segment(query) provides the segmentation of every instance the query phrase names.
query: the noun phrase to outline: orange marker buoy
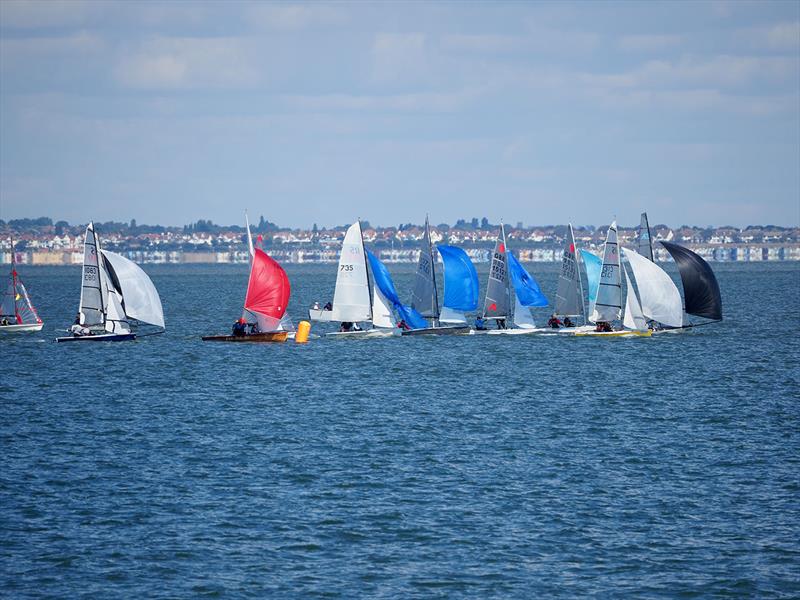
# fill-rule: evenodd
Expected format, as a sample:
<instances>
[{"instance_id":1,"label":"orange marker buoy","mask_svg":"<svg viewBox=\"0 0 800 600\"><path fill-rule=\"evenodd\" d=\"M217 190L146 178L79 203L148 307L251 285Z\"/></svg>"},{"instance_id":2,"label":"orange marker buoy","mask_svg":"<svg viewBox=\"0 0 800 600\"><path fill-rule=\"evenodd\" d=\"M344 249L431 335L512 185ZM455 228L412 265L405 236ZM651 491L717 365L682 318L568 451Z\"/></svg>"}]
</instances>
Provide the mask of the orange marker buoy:
<instances>
[{"instance_id":1,"label":"orange marker buoy","mask_svg":"<svg viewBox=\"0 0 800 600\"><path fill-rule=\"evenodd\" d=\"M307 343L309 337L311 326L308 321L302 321L298 323L297 331L295 337L295 343Z\"/></svg>"}]
</instances>

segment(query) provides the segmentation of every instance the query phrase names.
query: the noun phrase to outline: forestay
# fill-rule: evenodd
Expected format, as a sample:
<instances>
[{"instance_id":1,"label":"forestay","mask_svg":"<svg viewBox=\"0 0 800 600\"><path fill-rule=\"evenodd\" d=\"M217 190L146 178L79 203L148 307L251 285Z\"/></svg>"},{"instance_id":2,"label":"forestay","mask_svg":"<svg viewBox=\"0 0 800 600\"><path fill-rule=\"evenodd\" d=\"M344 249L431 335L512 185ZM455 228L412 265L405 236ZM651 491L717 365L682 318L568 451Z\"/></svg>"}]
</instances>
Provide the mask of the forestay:
<instances>
[{"instance_id":1,"label":"forestay","mask_svg":"<svg viewBox=\"0 0 800 600\"><path fill-rule=\"evenodd\" d=\"M614 221L609 228L604 248L603 261L598 289L597 297L590 320L594 322L600 321L609 322L619 319L622 315L622 294L621 281L620 258L618 249L617 226Z\"/></svg>"},{"instance_id":2,"label":"forestay","mask_svg":"<svg viewBox=\"0 0 800 600\"><path fill-rule=\"evenodd\" d=\"M679 290L668 274L659 266L632 250L623 247L623 254L628 261L634 276L643 314L648 318L671 327L679 327L683 325L683 307Z\"/></svg>"},{"instance_id":3,"label":"forestay","mask_svg":"<svg viewBox=\"0 0 800 600\"><path fill-rule=\"evenodd\" d=\"M557 293L556 291L555 311L557 315L562 316L585 317L585 312L581 279L579 270L573 229L570 223L562 257L561 269L559 275Z\"/></svg>"},{"instance_id":4,"label":"forestay","mask_svg":"<svg viewBox=\"0 0 800 600\"><path fill-rule=\"evenodd\" d=\"M359 220L348 228L342 247L339 262L332 311L331 320L355 322L362 321L368 321L372 319L366 258L364 252L361 226Z\"/></svg>"},{"instance_id":5,"label":"forestay","mask_svg":"<svg viewBox=\"0 0 800 600\"><path fill-rule=\"evenodd\" d=\"M125 316L139 321L164 328L165 324L162 304L158 292L148 275L134 262L116 253L103 249L102 254L110 265L122 296Z\"/></svg>"},{"instance_id":6,"label":"forestay","mask_svg":"<svg viewBox=\"0 0 800 600\"><path fill-rule=\"evenodd\" d=\"M465 313L476 310L478 305L479 295L479 282L477 273L473 264L466 253L461 248L445 245L439 245L438 250L443 262L444 272L444 296L443 309L440 316L440 321L448 323L466 323Z\"/></svg>"}]
</instances>

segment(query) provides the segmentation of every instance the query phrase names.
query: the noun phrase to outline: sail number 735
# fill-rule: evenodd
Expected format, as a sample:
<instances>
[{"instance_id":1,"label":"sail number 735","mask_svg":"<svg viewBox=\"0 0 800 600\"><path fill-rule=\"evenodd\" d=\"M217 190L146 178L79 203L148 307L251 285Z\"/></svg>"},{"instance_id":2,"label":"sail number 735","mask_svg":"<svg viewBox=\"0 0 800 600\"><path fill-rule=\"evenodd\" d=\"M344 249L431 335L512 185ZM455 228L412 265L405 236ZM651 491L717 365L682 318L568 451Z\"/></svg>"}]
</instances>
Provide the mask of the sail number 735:
<instances>
[{"instance_id":1,"label":"sail number 735","mask_svg":"<svg viewBox=\"0 0 800 600\"><path fill-rule=\"evenodd\" d=\"M351 272L354 270L354 266L351 264L343 264L341 265L340 266L340 271Z\"/></svg>"}]
</instances>

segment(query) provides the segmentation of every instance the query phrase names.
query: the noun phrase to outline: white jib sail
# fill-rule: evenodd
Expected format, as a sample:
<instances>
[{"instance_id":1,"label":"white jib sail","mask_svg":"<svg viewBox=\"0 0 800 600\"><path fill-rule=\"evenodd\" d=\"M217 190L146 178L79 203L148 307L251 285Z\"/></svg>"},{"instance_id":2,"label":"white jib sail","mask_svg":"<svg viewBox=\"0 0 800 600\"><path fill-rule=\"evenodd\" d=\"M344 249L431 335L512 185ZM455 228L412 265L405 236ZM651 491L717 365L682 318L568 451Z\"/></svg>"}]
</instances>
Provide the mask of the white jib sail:
<instances>
[{"instance_id":1,"label":"white jib sail","mask_svg":"<svg viewBox=\"0 0 800 600\"><path fill-rule=\"evenodd\" d=\"M369 321L372 319L367 270L363 245L360 222L356 222L347 231L342 247L338 268L337 278L332 310L332 320L347 322Z\"/></svg>"},{"instance_id":2,"label":"white jib sail","mask_svg":"<svg viewBox=\"0 0 800 600\"><path fill-rule=\"evenodd\" d=\"M609 227L604 249L603 261L598 293L590 319L593 322L601 321L610 322L620 318L622 310L622 297L620 260L618 246L616 220Z\"/></svg>"},{"instance_id":3,"label":"white jib sail","mask_svg":"<svg viewBox=\"0 0 800 600\"><path fill-rule=\"evenodd\" d=\"M374 327L383 328L394 328L396 323L389 303L380 291L377 285L373 287L372 322Z\"/></svg>"},{"instance_id":4,"label":"white jib sail","mask_svg":"<svg viewBox=\"0 0 800 600\"><path fill-rule=\"evenodd\" d=\"M518 327L524 329L534 329L536 326L533 317L529 308L522 305L516 293L513 293L515 299L514 318L514 324Z\"/></svg>"},{"instance_id":5,"label":"white jib sail","mask_svg":"<svg viewBox=\"0 0 800 600\"><path fill-rule=\"evenodd\" d=\"M670 276L660 267L635 251L623 247L623 253L628 260L634 276L638 290L643 314L648 318L668 326L679 327L683 325L684 312L680 292Z\"/></svg>"},{"instance_id":6,"label":"white jib sail","mask_svg":"<svg viewBox=\"0 0 800 600\"><path fill-rule=\"evenodd\" d=\"M134 262L114 252L103 250L102 253L112 266L120 285L125 307L125 313L128 317L163 328L165 324L162 305L158 292L147 274Z\"/></svg>"},{"instance_id":7,"label":"white jib sail","mask_svg":"<svg viewBox=\"0 0 800 600\"><path fill-rule=\"evenodd\" d=\"M631 283L631 278L626 274L626 295L627 295L623 322L623 326L627 329L642 331L647 330L647 323L634 289Z\"/></svg>"},{"instance_id":8,"label":"white jib sail","mask_svg":"<svg viewBox=\"0 0 800 600\"><path fill-rule=\"evenodd\" d=\"M458 324L462 324L466 323L466 317L464 312L460 311L445 306L441 308L440 314L439 321L443 323Z\"/></svg>"}]
</instances>

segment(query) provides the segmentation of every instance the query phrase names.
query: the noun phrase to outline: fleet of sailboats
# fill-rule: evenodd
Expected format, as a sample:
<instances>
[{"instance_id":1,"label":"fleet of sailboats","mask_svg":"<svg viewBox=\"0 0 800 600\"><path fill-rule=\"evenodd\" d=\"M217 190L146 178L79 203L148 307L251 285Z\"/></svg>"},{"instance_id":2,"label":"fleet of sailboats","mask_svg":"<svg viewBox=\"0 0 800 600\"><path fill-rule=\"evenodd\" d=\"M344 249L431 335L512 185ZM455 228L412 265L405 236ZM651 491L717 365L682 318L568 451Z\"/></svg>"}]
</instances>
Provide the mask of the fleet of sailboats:
<instances>
[{"instance_id":1,"label":"fleet of sailboats","mask_svg":"<svg viewBox=\"0 0 800 600\"><path fill-rule=\"evenodd\" d=\"M486 333L495 335L555 332L579 336L648 337L656 333L686 331L700 324L722 320L722 301L718 283L709 263L689 249L669 241L659 241L677 265L684 293L656 260L647 214L642 213L634 248L620 248L616 221L609 225L601 257L577 247L572 224L567 227L552 317L547 328L537 327L530 308L548 306L548 301L536 280L508 249L505 228L502 224L493 249L482 309L478 315L479 281L475 267L464 249L442 243L434 250L427 216L409 305L402 302L388 270L375 254L366 249L360 219L346 230L339 259L333 301L320 308L319 302L309 309L310 321L340 323L339 330L326 334L332 337L370 337ZM85 232L79 312L67 336L57 337L57 341L122 341L135 339L137 326L152 324L160 334L166 329L159 293L146 273L130 259L102 248L99 234L91 222ZM254 245L248 221L247 234L250 268L242 313L230 335L203 336L204 341L282 342L295 334L287 310L292 286L284 269L264 251L260 236ZM41 331L43 324L17 271L12 242L12 267L0 307L0 333ZM436 268L437 253L443 265L443 301L440 308ZM472 314L477 318L474 330L467 321ZM584 291L581 264L587 278ZM700 317L702 322L691 322L689 316Z\"/></svg>"}]
</instances>

